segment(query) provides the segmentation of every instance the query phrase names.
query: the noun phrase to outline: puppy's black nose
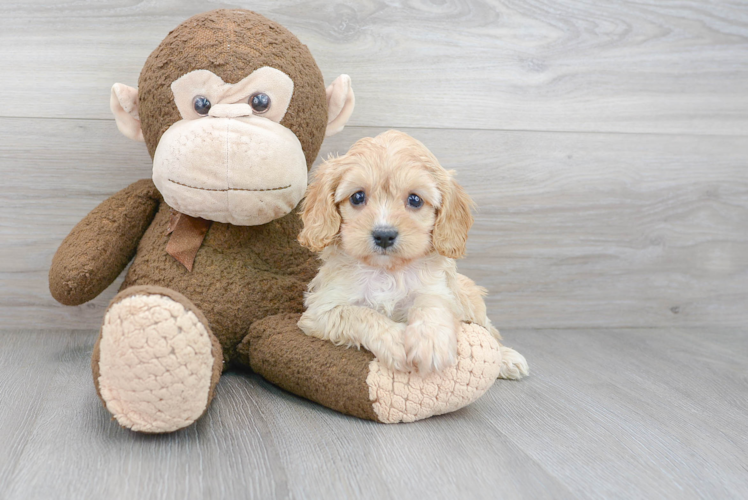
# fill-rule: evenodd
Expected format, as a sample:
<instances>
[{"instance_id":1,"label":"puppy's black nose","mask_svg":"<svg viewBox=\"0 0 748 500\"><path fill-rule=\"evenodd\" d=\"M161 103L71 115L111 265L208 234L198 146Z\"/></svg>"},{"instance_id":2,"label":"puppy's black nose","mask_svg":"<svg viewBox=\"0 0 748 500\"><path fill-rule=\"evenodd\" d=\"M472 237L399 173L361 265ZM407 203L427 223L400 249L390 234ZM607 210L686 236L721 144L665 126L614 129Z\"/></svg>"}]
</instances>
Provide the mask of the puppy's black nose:
<instances>
[{"instance_id":1,"label":"puppy's black nose","mask_svg":"<svg viewBox=\"0 0 748 500\"><path fill-rule=\"evenodd\" d=\"M376 229L372 232L372 236L376 245L384 249L390 247L394 244L397 237L398 233L395 229L389 228L385 228L381 229Z\"/></svg>"}]
</instances>

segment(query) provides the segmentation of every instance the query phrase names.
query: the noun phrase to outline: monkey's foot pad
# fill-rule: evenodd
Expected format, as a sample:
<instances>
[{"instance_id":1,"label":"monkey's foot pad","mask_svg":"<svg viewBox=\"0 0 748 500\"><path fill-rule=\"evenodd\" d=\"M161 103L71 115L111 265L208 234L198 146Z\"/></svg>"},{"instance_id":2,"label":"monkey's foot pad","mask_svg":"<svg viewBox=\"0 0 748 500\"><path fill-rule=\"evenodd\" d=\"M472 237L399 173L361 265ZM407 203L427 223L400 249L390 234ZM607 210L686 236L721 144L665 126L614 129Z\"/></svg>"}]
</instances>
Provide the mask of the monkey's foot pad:
<instances>
[{"instance_id":1,"label":"monkey's foot pad","mask_svg":"<svg viewBox=\"0 0 748 500\"><path fill-rule=\"evenodd\" d=\"M410 373L393 371L383 366L375 358L370 364L366 382L369 388L369 398L373 403L373 408L380 422L387 423L410 422L458 410L477 399L490 388L497 378L501 369L501 352L499 343L486 329L474 324L463 324L462 329L458 336L458 361L456 365L442 371L422 376L417 373Z\"/></svg>"},{"instance_id":2,"label":"monkey's foot pad","mask_svg":"<svg viewBox=\"0 0 748 500\"><path fill-rule=\"evenodd\" d=\"M213 347L213 336L192 310L192 304L181 296L173 298L158 294L128 294L126 289L121 300L115 299L106 314L98 345L99 363L98 388L105 405L120 425L131 430L152 433L171 432L190 425L204 413L212 395L212 390L218 377L214 374L217 361ZM179 303L181 297L187 304Z\"/></svg>"}]
</instances>

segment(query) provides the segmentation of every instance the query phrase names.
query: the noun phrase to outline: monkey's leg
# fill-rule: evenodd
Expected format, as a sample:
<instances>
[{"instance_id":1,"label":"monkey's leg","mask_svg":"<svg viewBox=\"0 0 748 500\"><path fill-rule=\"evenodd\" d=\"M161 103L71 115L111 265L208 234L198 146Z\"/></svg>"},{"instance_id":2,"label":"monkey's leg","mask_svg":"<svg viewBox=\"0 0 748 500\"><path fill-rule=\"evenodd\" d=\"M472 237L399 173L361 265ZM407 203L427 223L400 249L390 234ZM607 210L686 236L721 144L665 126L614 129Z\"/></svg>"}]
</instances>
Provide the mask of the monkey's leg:
<instances>
[{"instance_id":1,"label":"monkey's leg","mask_svg":"<svg viewBox=\"0 0 748 500\"><path fill-rule=\"evenodd\" d=\"M222 370L223 358L220 346L201 311L182 295L169 289L152 286L134 286L120 292L109 305L92 357L92 368L95 387L104 405L121 426L136 431L151 433L172 432L192 424L207 410Z\"/></svg>"},{"instance_id":2,"label":"monkey's leg","mask_svg":"<svg viewBox=\"0 0 748 500\"><path fill-rule=\"evenodd\" d=\"M365 350L336 346L329 342L305 335L297 326L300 314L286 314L268 317L253 324L248 334L238 348L240 361L272 383L290 392L346 414L385 423L410 422L457 410L478 399L495 382L501 367L501 354L498 341L484 328L474 324L463 324L458 337L458 360L455 366L423 376L416 373L394 372L379 364L372 354Z\"/></svg>"}]
</instances>

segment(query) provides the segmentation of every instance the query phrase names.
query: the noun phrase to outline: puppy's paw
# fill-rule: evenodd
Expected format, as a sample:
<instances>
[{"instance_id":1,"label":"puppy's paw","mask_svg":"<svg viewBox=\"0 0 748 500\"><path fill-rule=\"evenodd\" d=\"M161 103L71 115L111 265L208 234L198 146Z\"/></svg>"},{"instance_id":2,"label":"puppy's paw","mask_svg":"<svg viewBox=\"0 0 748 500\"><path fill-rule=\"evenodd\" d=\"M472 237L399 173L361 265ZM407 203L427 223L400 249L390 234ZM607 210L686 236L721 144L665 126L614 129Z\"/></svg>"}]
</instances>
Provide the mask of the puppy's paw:
<instances>
[{"instance_id":1,"label":"puppy's paw","mask_svg":"<svg viewBox=\"0 0 748 500\"><path fill-rule=\"evenodd\" d=\"M396 325L386 330L378 335L365 346L368 350L372 352L380 363L391 369L398 371L410 371L410 367L407 360L404 342L405 324L397 323Z\"/></svg>"},{"instance_id":2,"label":"puppy's paw","mask_svg":"<svg viewBox=\"0 0 748 500\"><path fill-rule=\"evenodd\" d=\"M408 363L418 368L419 373L424 375L434 371L441 371L455 364L457 359L457 331L459 324L452 315L439 312L431 315L427 310L420 310L411 310L409 317L409 323L405 331L405 347Z\"/></svg>"},{"instance_id":3,"label":"puppy's paw","mask_svg":"<svg viewBox=\"0 0 748 500\"><path fill-rule=\"evenodd\" d=\"M324 332L318 330L316 322L306 311L300 318L296 325L307 335L318 338L322 338Z\"/></svg>"},{"instance_id":4,"label":"puppy's paw","mask_svg":"<svg viewBox=\"0 0 748 500\"><path fill-rule=\"evenodd\" d=\"M525 376L529 375L529 367L525 357L513 349L501 345L500 349L502 358L499 378L515 380L519 380Z\"/></svg>"}]
</instances>

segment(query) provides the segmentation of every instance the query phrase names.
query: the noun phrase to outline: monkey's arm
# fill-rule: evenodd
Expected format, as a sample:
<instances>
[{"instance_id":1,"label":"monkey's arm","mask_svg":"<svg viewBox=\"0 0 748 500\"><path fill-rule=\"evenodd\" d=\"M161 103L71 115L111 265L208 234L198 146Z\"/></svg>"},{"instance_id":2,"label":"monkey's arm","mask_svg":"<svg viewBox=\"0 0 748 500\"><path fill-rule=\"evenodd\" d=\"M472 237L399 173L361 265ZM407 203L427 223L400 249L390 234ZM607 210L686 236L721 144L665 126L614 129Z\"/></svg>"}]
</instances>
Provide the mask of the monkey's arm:
<instances>
[{"instance_id":1,"label":"monkey's arm","mask_svg":"<svg viewBox=\"0 0 748 500\"><path fill-rule=\"evenodd\" d=\"M54 256L49 274L50 292L57 301L65 305L79 305L95 298L113 282L133 257L140 240L156 214L161 198L151 179L143 179L118 192L103 202L76 225L62 243Z\"/></svg>"}]
</instances>

